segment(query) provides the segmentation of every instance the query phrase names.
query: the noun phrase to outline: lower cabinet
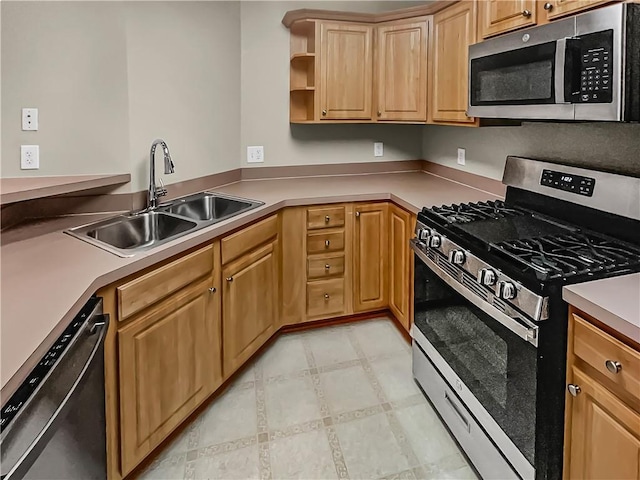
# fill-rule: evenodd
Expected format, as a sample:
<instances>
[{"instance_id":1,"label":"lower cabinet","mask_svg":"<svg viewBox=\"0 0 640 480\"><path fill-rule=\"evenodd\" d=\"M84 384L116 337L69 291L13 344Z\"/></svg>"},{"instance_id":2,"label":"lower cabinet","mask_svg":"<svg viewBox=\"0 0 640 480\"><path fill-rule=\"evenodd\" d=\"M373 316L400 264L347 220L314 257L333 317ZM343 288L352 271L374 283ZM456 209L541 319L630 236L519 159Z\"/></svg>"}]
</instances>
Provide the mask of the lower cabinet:
<instances>
[{"instance_id":1,"label":"lower cabinet","mask_svg":"<svg viewBox=\"0 0 640 480\"><path fill-rule=\"evenodd\" d=\"M219 298L213 291L213 279L209 277L195 283L163 301L133 319L118 332L119 356L121 465L123 476L127 474L201 403L217 388L221 379Z\"/></svg>"},{"instance_id":2,"label":"lower cabinet","mask_svg":"<svg viewBox=\"0 0 640 480\"><path fill-rule=\"evenodd\" d=\"M359 312L385 308L388 303L387 287L388 251L388 227L387 223L388 213L388 204L384 202L371 204L359 204L355 206L354 243L354 280L353 285L354 299L353 306L354 312Z\"/></svg>"},{"instance_id":3,"label":"lower cabinet","mask_svg":"<svg viewBox=\"0 0 640 480\"><path fill-rule=\"evenodd\" d=\"M409 332L411 325L411 313L413 298L412 272L413 268L413 255L409 247L409 241L413 236L416 220L414 215L392 204L389 209L389 309Z\"/></svg>"},{"instance_id":4,"label":"lower cabinet","mask_svg":"<svg viewBox=\"0 0 640 480\"><path fill-rule=\"evenodd\" d=\"M279 296L278 277L277 242L273 241L241 257L223 268L223 319L222 323L223 339L223 369L225 378L245 362L274 332L278 311L277 304Z\"/></svg>"}]
</instances>

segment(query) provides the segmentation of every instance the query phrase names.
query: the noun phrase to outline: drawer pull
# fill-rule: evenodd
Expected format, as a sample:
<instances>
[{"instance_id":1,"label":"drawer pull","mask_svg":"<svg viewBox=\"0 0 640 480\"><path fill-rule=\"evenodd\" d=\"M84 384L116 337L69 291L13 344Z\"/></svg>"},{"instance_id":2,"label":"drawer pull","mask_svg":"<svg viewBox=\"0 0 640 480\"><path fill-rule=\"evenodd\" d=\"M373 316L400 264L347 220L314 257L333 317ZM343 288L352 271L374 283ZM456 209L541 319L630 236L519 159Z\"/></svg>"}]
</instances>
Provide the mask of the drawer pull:
<instances>
[{"instance_id":1,"label":"drawer pull","mask_svg":"<svg viewBox=\"0 0 640 480\"><path fill-rule=\"evenodd\" d=\"M611 360L606 360L605 365L608 371L613 374L617 374L621 371L622 367L621 363L617 361Z\"/></svg>"},{"instance_id":2,"label":"drawer pull","mask_svg":"<svg viewBox=\"0 0 640 480\"><path fill-rule=\"evenodd\" d=\"M570 384L567 387L567 389L572 396L576 397L581 391L580 385Z\"/></svg>"},{"instance_id":3,"label":"drawer pull","mask_svg":"<svg viewBox=\"0 0 640 480\"><path fill-rule=\"evenodd\" d=\"M329 264L325 264L325 270L329 270L330 269L330 265Z\"/></svg>"},{"instance_id":4,"label":"drawer pull","mask_svg":"<svg viewBox=\"0 0 640 480\"><path fill-rule=\"evenodd\" d=\"M328 215L326 216L325 217L325 223L329 223L330 221L330 216Z\"/></svg>"},{"instance_id":5,"label":"drawer pull","mask_svg":"<svg viewBox=\"0 0 640 480\"><path fill-rule=\"evenodd\" d=\"M328 294L324 294L325 301L326 299L327 301L330 297L330 295Z\"/></svg>"},{"instance_id":6,"label":"drawer pull","mask_svg":"<svg viewBox=\"0 0 640 480\"><path fill-rule=\"evenodd\" d=\"M233 277L227 277L226 279L228 282L232 282L233 281Z\"/></svg>"},{"instance_id":7,"label":"drawer pull","mask_svg":"<svg viewBox=\"0 0 640 480\"><path fill-rule=\"evenodd\" d=\"M216 292L216 288L214 287L212 287L208 289L209 293L214 293Z\"/></svg>"},{"instance_id":8,"label":"drawer pull","mask_svg":"<svg viewBox=\"0 0 640 480\"><path fill-rule=\"evenodd\" d=\"M544 4L543 8L547 11L551 11L553 8L553 4L552 4L548 2Z\"/></svg>"},{"instance_id":9,"label":"drawer pull","mask_svg":"<svg viewBox=\"0 0 640 480\"><path fill-rule=\"evenodd\" d=\"M460 409L454 402L450 397L448 392L446 390L444 397L450 408L452 409L463 424L468 433L470 430L470 424L468 420L464 415Z\"/></svg>"},{"instance_id":10,"label":"drawer pull","mask_svg":"<svg viewBox=\"0 0 640 480\"><path fill-rule=\"evenodd\" d=\"M524 11L523 9L522 15L527 18L530 18L532 16L532 12L529 10L525 9Z\"/></svg>"},{"instance_id":11,"label":"drawer pull","mask_svg":"<svg viewBox=\"0 0 640 480\"><path fill-rule=\"evenodd\" d=\"M327 249L330 245L330 240L325 240L325 246Z\"/></svg>"},{"instance_id":12,"label":"drawer pull","mask_svg":"<svg viewBox=\"0 0 640 480\"><path fill-rule=\"evenodd\" d=\"M355 215L356 217L360 217L360 212L358 211L356 211Z\"/></svg>"}]
</instances>

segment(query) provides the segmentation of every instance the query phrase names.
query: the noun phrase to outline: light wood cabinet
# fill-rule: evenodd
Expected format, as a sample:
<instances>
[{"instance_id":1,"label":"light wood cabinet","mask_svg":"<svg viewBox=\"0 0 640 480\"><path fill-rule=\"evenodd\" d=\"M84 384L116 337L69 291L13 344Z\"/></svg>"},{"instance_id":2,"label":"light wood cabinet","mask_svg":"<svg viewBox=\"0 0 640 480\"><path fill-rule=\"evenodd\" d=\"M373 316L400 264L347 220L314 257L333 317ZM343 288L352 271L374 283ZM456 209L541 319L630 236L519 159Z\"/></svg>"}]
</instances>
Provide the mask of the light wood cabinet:
<instances>
[{"instance_id":1,"label":"light wood cabinet","mask_svg":"<svg viewBox=\"0 0 640 480\"><path fill-rule=\"evenodd\" d=\"M397 206L392 204L389 209L389 308L395 316L402 324L408 332L411 327L412 316L411 314L413 298L412 272L413 268L413 255L409 247L409 241L413 237L415 225L415 216Z\"/></svg>"},{"instance_id":2,"label":"light wood cabinet","mask_svg":"<svg viewBox=\"0 0 640 480\"><path fill-rule=\"evenodd\" d=\"M209 290L215 287L213 278L209 277L197 282L134 318L118 332L120 411L120 449L122 474L126 475L149 453L158 445L203 401L215 390L221 381L219 295Z\"/></svg>"},{"instance_id":3,"label":"light wood cabinet","mask_svg":"<svg viewBox=\"0 0 640 480\"><path fill-rule=\"evenodd\" d=\"M374 203L372 204L355 204L354 242L353 281L353 306L354 312L359 312L385 308L388 302L387 285L387 279L388 259L387 255L388 241L388 203Z\"/></svg>"},{"instance_id":4,"label":"light wood cabinet","mask_svg":"<svg viewBox=\"0 0 640 480\"><path fill-rule=\"evenodd\" d=\"M321 22L320 27L320 120L371 120L372 114L373 54L372 43L373 30L371 26L358 24Z\"/></svg>"},{"instance_id":5,"label":"light wood cabinet","mask_svg":"<svg viewBox=\"0 0 640 480\"><path fill-rule=\"evenodd\" d=\"M431 79L429 101L429 123L462 124L473 126L478 124L474 118L466 115L468 104L468 47L477 41L476 2L460 2L434 15L433 28L430 45L431 52L429 66L429 78Z\"/></svg>"},{"instance_id":6,"label":"light wood cabinet","mask_svg":"<svg viewBox=\"0 0 640 480\"><path fill-rule=\"evenodd\" d=\"M377 27L376 60L375 64L376 72L377 109L376 113L378 121L426 121L427 107L427 59L428 21L424 19L417 19L410 22L401 22Z\"/></svg>"},{"instance_id":7,"label":"light wood cabinet","mask_svg":"<svg viewBox=\"0 0 640 480\"><path fill-rule=\"evenodd\" d=\"M537 4L536 0L483 0L478 2L479 10L479 21L480 37L486 38L515 30L521 28L536 25L537 21Z\"/></svg>"},{"instance_id":8,"label":"light wood cabinet","mask_svg":"<svg viewBox=\"0 0 640 480\"><path fill-rule=\"evenodd\" d=\"M230 263L223 268L223 315L222 319L223 339L223 371L226 378L245 362L251 355L257 351L274 332L278 313L279 286L278 273L279 269L277 242L272 241Z\"/></svg>"},{"instance_id":9,"label":"light wood cabinet","mask_svg":"<svg viewBox=\"0 0 640 480\"><path fill-rule=\"evenodd\" d=\"M575 14L599 6L616 1L617 0L550 0L546 1L542 1L543 15L547 20L551 20L565 16Z\"/></svg>"}]
</instances>

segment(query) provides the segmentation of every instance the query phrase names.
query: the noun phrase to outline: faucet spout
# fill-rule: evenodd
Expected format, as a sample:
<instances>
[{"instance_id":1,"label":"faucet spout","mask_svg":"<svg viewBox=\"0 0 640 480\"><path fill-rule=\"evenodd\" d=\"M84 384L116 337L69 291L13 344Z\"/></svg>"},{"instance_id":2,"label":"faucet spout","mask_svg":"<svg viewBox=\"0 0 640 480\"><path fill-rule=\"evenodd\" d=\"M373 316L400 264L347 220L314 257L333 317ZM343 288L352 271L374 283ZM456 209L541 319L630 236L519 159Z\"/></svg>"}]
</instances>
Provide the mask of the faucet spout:
<instances>
[{"instance_id":1,"label":"faucet spout","mask_svg":"<svg viewBox=\"0 0 640 480\"><path fill-rule=\"evenodd\" d=\"M162 196L166 195L167 191L164 187L160 188L156 187L155 172L155 152L158 145L160 145L162 149L164 158L165 174L171 174L175 172L175 168L167 145L165 141L161 139L155 139L151 146L150 153L150 170L148 196L148 211L157 208L157 199Z\"/></svg>"}]
</instances>

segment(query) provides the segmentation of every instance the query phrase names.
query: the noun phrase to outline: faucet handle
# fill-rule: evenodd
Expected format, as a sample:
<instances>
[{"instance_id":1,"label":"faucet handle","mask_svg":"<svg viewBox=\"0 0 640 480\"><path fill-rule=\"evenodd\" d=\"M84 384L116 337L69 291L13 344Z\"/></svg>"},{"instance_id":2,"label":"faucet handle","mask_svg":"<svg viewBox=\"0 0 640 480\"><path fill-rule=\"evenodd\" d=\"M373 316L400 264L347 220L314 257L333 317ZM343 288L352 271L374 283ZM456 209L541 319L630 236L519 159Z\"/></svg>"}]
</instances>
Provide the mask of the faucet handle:
<instances>
[{"instance_id":1,"label":"faucet handle","mask_svg":"<svg viewBox=\"0 0 640 480\"><path fill-rule=\"evenodd\" d=\"M157 179L159 180L160 186L156 186L156 197L159 197L166 196L168 192L166 188L162 179L161 178Z\"/></svg>"}]
</instances>

